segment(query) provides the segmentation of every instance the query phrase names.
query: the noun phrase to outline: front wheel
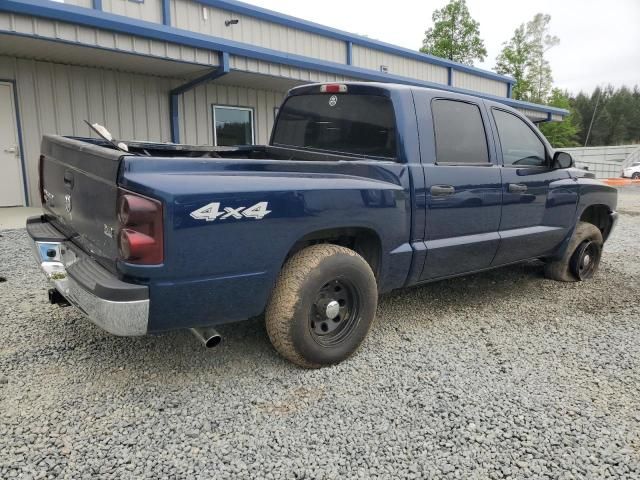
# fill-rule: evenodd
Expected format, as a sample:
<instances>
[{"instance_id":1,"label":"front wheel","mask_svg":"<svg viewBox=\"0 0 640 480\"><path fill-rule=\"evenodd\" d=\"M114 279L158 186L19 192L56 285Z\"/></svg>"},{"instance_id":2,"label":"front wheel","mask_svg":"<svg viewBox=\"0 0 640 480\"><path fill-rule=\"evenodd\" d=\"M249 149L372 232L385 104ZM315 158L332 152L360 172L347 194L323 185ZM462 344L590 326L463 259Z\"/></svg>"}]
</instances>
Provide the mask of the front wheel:
<instances>
[{"instance_id":1,"label":"front wheel","mask_svg":"<svg viewBox=\"0 0 640 480\"><path fill-rule=\"evenodd\" d=\"M576 228L569 244L562 258L548 262L545 266L545 274L548 278L560 281L569 282L583 281L592 277L597 271L599 266L602 253L603 243L603 238L601 232L595 225L585 222L579 222Z\"/></svg>"},{"instance_id":2,"label":"front wheel","mask_svg":"<svg viewBox=\"0 0 640 480\"><path fill-rule=\"evenodd\" d=\"M634 173L633 173L631 178L635 180L639 180L640 178L640 172L636 172Z\"/></svg>"},{"instance_id":3,"label":"front wheel","mask_svg":"<svg viewBox=\"0 0 640 480\"><path fill-rule=\"evenodd\" d=\"M347 358L356 351L366 336L375 316L377 305L377 287L374 275L368 263L357 253L347 248L330 244L321 244L308 247L294 254L285 264L280 274L266 310L265 318L267 331L274 348L284 357L296 364L306 368L314 368L337 363Z\"/></svg>"}]
</instances>

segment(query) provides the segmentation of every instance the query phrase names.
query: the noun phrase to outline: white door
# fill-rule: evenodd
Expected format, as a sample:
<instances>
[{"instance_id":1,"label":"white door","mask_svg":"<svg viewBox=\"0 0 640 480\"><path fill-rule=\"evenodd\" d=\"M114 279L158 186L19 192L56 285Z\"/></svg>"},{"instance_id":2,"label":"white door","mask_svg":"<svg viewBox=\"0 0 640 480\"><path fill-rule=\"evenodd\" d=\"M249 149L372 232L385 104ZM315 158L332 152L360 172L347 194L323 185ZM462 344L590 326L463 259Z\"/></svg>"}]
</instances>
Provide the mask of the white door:
<instances>
[{"instance_id":1,"label":"white door","mask_svg":"<svg viewBox=\"0 0 640 480\"><path fill-rule=\"evenodd\" d=\"M0 83L0 207L15 206L20 206L24 204L23 182L22 177L17 125L17 119L14 100L12 83Z\"/></svg>"}]
</instances>

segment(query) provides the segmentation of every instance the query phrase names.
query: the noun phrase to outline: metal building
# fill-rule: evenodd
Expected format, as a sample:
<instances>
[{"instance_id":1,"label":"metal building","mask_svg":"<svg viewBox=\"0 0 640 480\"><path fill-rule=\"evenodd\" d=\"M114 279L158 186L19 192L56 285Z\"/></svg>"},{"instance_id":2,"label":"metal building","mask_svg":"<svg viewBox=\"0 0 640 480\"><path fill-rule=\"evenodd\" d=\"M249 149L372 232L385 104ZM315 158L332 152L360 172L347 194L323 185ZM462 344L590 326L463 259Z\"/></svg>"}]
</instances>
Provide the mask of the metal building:
<instances>
[{"instance_id":1,"label":"metal building","mask_svg":"<svg viewBox=\"0 0 640 480\"><path fill-rule=\"evenodd\" d=\"M277 109L287 89L303 83L354 80L395 82L477 94L516 107L534 121L561 120L567 111L510 99L511 78L348 33L232 0L0 0L0 206L38 204L38 162L40 138L45 133L85 136L92 135L84 120L105 124L117 138L222 145L267 142Z\"/></svg>"}]
</instances>

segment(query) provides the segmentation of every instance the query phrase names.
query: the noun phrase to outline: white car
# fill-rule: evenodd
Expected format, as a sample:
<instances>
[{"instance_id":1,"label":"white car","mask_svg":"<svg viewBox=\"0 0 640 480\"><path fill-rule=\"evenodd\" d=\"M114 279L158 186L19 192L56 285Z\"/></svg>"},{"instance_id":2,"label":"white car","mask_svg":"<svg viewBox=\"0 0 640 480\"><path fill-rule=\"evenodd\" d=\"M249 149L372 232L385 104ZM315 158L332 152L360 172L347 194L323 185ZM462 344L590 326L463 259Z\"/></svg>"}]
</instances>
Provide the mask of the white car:
<instances>
[{"instance_id":1,"label":"white car","mask_svg":"<svg viewBox=\"0 0 640 480\"><path fill-rule=\"evenodd\" d=\"M629 166L623 169L622 176L624 178L630 178L638 180L640 180L640 161L636 161Z\"/></svg>"}]
</instances>

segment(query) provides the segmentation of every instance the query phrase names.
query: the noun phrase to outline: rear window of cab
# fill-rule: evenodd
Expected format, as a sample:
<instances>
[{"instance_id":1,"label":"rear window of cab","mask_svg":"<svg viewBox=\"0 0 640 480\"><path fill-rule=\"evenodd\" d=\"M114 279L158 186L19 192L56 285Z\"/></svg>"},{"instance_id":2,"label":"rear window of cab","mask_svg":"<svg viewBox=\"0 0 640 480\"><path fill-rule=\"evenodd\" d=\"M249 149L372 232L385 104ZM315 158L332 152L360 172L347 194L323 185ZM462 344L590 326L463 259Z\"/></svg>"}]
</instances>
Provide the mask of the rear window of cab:
<instances>
[{"instance_id":1,"label":"rear window of cab","mask_svg":"<svg viewBox=\"0 0 640 480\"><path fill-rule=\"evenodd\" d=\"M280 109L273 136L272 145L308 149L366 157L377 157L383 159L395 159L397 155L396 126L393 104L388 97L376 95L346 94L339 93L329 94L316 94L296 95L288 98Z\"/></svg>"}]
</instances>

